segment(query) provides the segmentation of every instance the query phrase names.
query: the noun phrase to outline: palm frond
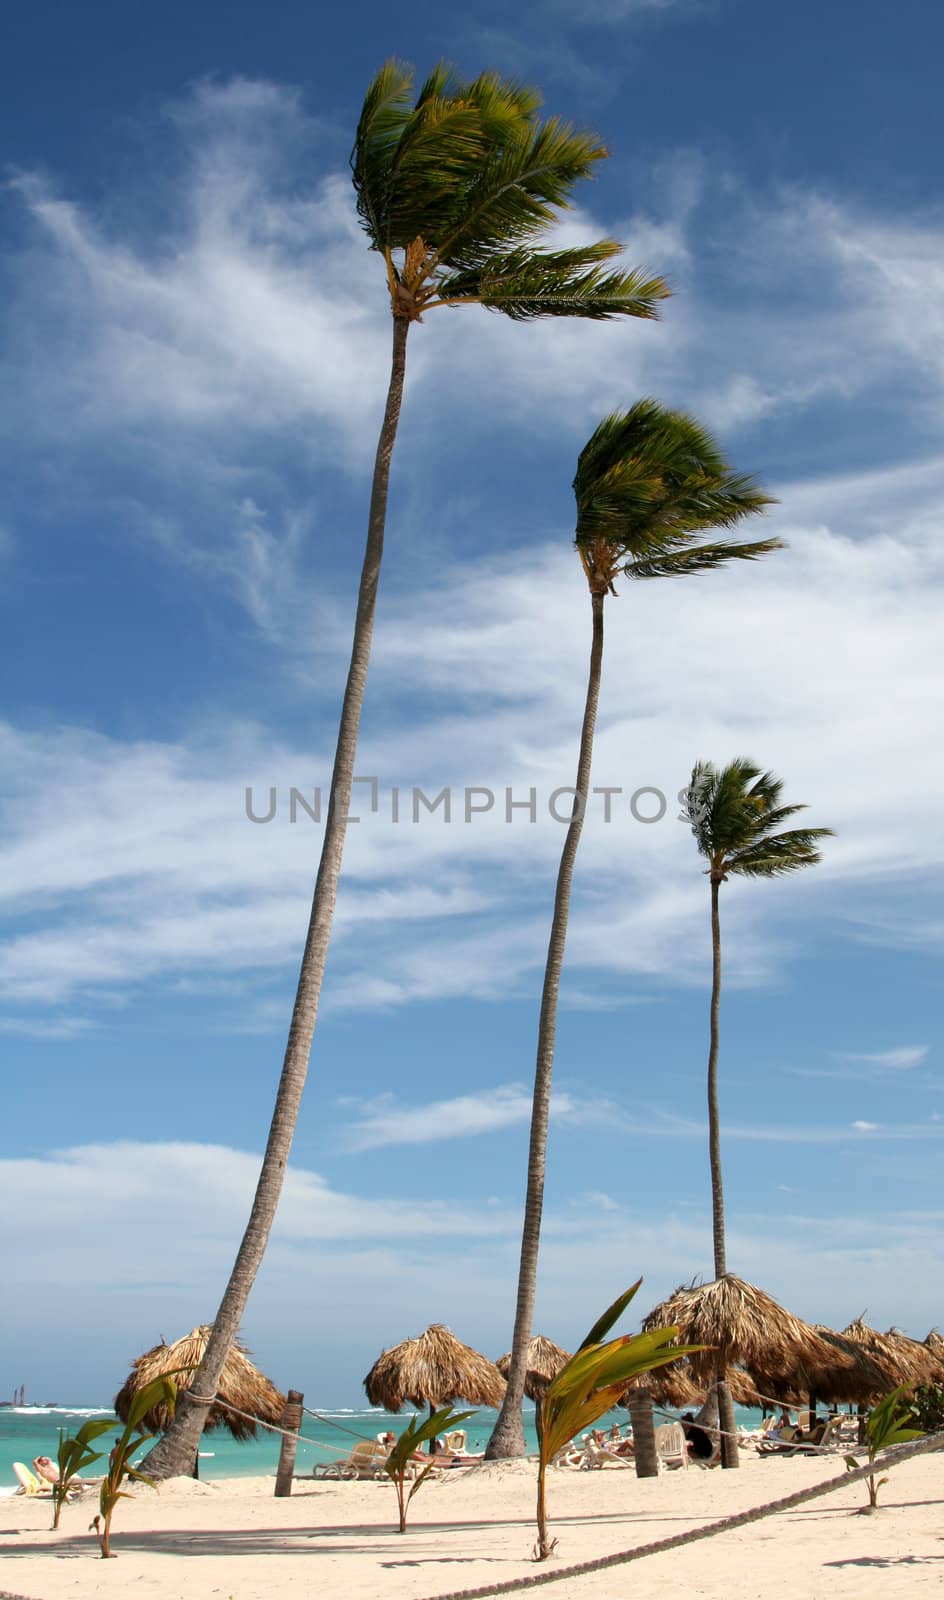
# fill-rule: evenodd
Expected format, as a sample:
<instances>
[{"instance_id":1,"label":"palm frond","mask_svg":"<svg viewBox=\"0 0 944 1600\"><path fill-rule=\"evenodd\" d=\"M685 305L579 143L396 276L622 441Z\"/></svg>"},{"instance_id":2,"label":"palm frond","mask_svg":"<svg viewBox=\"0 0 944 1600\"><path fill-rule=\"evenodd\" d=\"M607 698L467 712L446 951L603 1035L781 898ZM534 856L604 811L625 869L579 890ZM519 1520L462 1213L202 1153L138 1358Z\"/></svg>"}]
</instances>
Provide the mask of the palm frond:
<instances>
[{"instance_id":1,"label":"palm frond","mask_svg":"<svg viewBox=\"0 0 944 1600\"><path fill-rule=\"evenodd\" d=\"M370 85L364 100L350 159L352 178L357 197L357 211L363 225L370 236L373 248L380 248L384 232L382 215L389 184L388 174L389 164L412 110L413 69L392 57L382 67Z\"/></svg>"},{"instance_id":2,"label":"palm frond","mask_svg":"<svg viewBox=\"0 0 944 1600\"><path fill-rule=\"evenodd\" d=\"M597 245L559 253L515 251L491 261L484 269L446 276L437 286L436 299L444 304L477 303L519 321L548 316L575 316L598 321L622 315L651 319L658 317L658 303L671 292L661 278L650 278L640 272L608 273L598 264L581 271L571 264L582 260L599 261L616 253L612 241L600 241Z\"/></svg>"},{"instance_id":3,"label":"palm frond","mask_svg":"<svg viewBox=\"0 0 944 1600\"><path fill-rule=\"evenodd\" d=\"M646 556L629 560L621 569L625 576L636 579L692 575L713 570L734 559L753 560L784 547L783 542L776 538L751 543L739 543L705 545L661 555Z\"/></svg>"},{"instance_id":4,"label":"palm frond","mask_svg":"<svg viewBox=\"0 0 944 1600\"><path fill-rule=\"evenodd\" d=\"M467 195L466 207L459 223L442 237L437 251L442 265L459 270L483 265L493 253L535 236L556 220L556 211L569 208L573 186L590 175L594 163L606 156L606 149L594 135L576 130L556 117L541 123L519 119L505 141L490 142L489 157L483 162L476 182Z\"/></svg>"},{"instance_id":5,"label":"palm frond","mask_svg":"<svg viewBox=\"0 0 944 1600\"><path fill-rule=\"evenodd\" d=\"M694 763L689 790L689 812L698 851L711 861L713 873L772 877L817 863L821 858L816 841L833 835L829 828L795 829L777 833L772 831L805 807L801 804L781 805L783 782L770 771L763 771L750 758L738 757L722 769L705 760Z\"/></svg>"},{"instance_id":6,"label":"palm frond","mask_svg":"<svg viewBox=\"0 0 944 1600\"><path fill-rule=\"evenodd\" d=\"M540 119L537 91L491 72L465 83L443 62L426 78L413 102L413 70L395 60L386 63L367 91L351 159L358 214L374 248L386 256L388 284L398 314L403 314L396 283L408 288L414 315L433 305L479 302L516 320L563 315L599 319L623 315L651 318L670 291L662 279L639 271L606 273L601 265L620 250L614 241L602 240L572 252L542 252L529 247L571 202L574 188L607 153L599 138L555 117Z\"/></svg>"},{"instance_id":7,"label":"palm frond","mask_svg":"<svg viewBox=\"0 0 944 1600\"><path fill-rule=\"evenodd\" d=\"M582 552L586 546L611 547L605 564L623 569L629 576L644 578L709 571L733 559L752 560L783 546L778 539L740 543L716 541L695 543L693 535L712 529L728 528L773 503L751 477L734 471L707 430L687 414L665 408L652 399L642 399L626 412L612 414L601 422L581 452L573 485L577 507L576 541Z\"/></svg>"},{"instance_id":8,"label":"palm frond","mask_svg":"<svg viewBox=\"0 0 944 1600\"><path fill-rule=\"evenodd\" d=\"M833 830L825 827L803 830L793 830L765 839L727 856L724 864L726 873L758 877L778 876L820 862L823 858L816 844L819 839L833 836Z\"/></svg>"}]
</instances>

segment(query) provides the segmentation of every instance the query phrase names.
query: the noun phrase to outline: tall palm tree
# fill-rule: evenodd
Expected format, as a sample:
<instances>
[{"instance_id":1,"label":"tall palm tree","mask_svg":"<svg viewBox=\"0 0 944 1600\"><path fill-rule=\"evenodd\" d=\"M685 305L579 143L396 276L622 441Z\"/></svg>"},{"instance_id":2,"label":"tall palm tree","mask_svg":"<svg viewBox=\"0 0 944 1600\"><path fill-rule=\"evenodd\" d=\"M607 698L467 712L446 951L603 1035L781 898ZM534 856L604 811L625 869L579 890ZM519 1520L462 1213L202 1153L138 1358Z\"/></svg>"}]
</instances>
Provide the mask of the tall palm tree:
<instances>
[{"instance_id":1,"label":"tall palm tree","mask_svg":"<svg viewBox=\"0 0 944 1600\"><path fill-rule=\"evenodd\" d=\"M782 781L743 757L722 768L699 760L693 769L689 797L689 812L697 848L709 863L713 965L707 1088L714 1262L716 1280L727 1273L718 1091L718 1064L721 976L721 947L719 909L719 887L732 875L760 878L778 877L818 863L822 859L816 841L832 835L831 828L779 830L784 821L807 807L781 804ZM722 1367L716 1382L722 1440L722 1463L726 1468L739 1466L732 1397Z\"/></svg>"},{"instance_id":2,"label":"tall palm tree","mask_svg":"<svg viewBox=\"0 0 944 1600\"><path fill-rule=\"evenodd\" d=\"M412 69L392 60L379 71L365 98L351 160L358 215L373 249L382 255L392 320L392 367L374 470L350 665L342 706L323 845L288 1041L265 1155L251 1213L199 1372L168 1433L148 1456L149 1473L160 1478L190 1468L206 1412L194 1397L212 1397L266 1247L278 1202L304 1087L337 894L382 557L390 464L400 411L408 333L424 314L438 307L477 304L520 321L547 316L604 319L619 316L651 318L669 291L662 278L604 268L621 247L609 239L557 252L534 247L581 181L607 152L596 137L555 119L538 117L539 97L533 90L489 73L462 83L446 65L437 66L414 99Z\"/></svg>"},{"instance_id":3,"label":"tall palm tree","mask_svg":"<svg viewBox=\"0 0 944 1600\"><path fill-rule=\"evenodd\" d=\"M545 1173L547 1135L559 989L567 929L572 875L589 793L593 740L602 671L605 600L616 593L616 578L644 579L709 572L736 558L752 560L781 546L776 538L742 545L723 539L699 543L699 535L709 530L729 528L772 503L750 478L735 474L706 430L690 417L645 398L626 412L609 415L597 428L580 455L574 485L577 507L576 546L590 592L592 631L589 673L575 784L576 794L560 860L541 1001L531 1121L526 1198L513 1341L505 1400L485 1454L495 1457L524 1454L521 1408L534 1301Z\"/></svg>"}]
</instances>

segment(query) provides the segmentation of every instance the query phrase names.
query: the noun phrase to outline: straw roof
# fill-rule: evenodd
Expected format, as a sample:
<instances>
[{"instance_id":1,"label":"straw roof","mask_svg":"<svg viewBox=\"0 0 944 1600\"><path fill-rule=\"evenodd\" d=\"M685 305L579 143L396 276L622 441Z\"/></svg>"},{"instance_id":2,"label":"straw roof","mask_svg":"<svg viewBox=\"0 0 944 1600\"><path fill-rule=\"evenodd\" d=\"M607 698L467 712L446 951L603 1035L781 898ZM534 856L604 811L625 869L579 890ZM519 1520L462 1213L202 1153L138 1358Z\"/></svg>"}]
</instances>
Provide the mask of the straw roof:
<instances>
[{"instance_id":1,"label":"straw roof","mask_svg":"<svg viewBox=\"0 0 944 1600\"><path fill-rule=\"evenodd\" d=\"M363 1381L369 1402L395 1413L405 1404L439 1406L461 1399L477 1406L499 1408L505 1392L505 1381L495 1365L485 1357L460 1341L442 1324L433 1324L419 1337L407 1340L382 1353Z\"/></svg>"},{"instance_id":2,"label":"straw roof","mask_svg":"<svg viewBox=\"0 0 944 1600\"><path fill-rule=\"evenodd\" d=\"M171 1345L163 1341L137 1358L123 1386L115 1398L114 1409L121 1420L126 1421L134 1397L147 1383L160 1376L174 1376L180 1391L189 1388L204 1353L212 1328L201 1325ZM217 1388L218 1397L263 1422L278 1423L284 1406L284 1396L248 1357L247 1350L237 1342L230 1351ZM207 1431L226 1427L237 1441L256 1436L256 1422L215 1405L210 1407L205 1427ZM171 1419L166 1406L161 1405L146 1414L143 1422L150 1432L165 1432Z\"/></svg>"},{"instance_id":3,"label":"straw roof","mask_svg":"<svg viewBox=\"0 0 944 1600\"><path fill-rule=\"evenodd\" d=\"M923 1342L935 1363L936 1369L936 1376L932 1381L937 1383L944 1382L944 1338L936 1328L932 1328Z\"/></svg>"},{"instance_id":4,"label":"straw roof","mask_svg":"<svg viewBox=\"0 0 944 1600\"><path fill-rule=\"evenodd\" d=\"M703 1344L709 1348L688 1358L692 1377L699 1386L708 1385L723 1364L736 1399L745 1404L755 1404L765 1398L794 1404L803 1395L815 1394L824 1400L865 1400L887 1391L884 1367L867 1358L871 1353L828 1329L816 1328L796 1317L760 1289L730 1274L707 1284L683 1286L649 1314L642 1325L647 1329L674 1324L680 1326L680 1342Z\"/></svg>"},{"instance_id":5,"label":"straw roof","mask_svg":"<svg viewBox=\"0 0 944 1600\"><path fill-rule=\"evenodd\" d=\"M872 1328L861 1317L854 1320L844 1331L844 1336L864 1348L872 1358L884 1369L887 1379L886 1389L901 1384L933 1383L939 1370L939 1363L928 1346L911 1339L894 1328L883 1334Z\"/></svg>"},{"instance_id":6,"label":"straw roof","mask_svg":"<svg viewBox=\"0 0 944 1600\"><path fill-rule=\"evenodd\" d=\"M527 1366L525 1382L525 1394L532 1400L542 1399L550 1384L571 1358L569 1353L559 1346L540 1335L534 1335L529 1344L527 1354ZM512 1354L508 1353L498 1358L495 1365L502 1377L507 1379Z\"/></svg>"},{"instance_id":7,"label":"straw roof","mask_svg":"<svg viewBox=\"0 0 944 1600\"><path fill-rule=\"evenodd\" d=\"M709 1385L720 1367L745 1369L761 1394L775 1395L786 1387L809 1389L808 1375L825 1360L825 1349L812 1328L786 1310L762 1290L730 1274L703 1285L682 1286L643 1319L644 1330L678 1324L680 1342L700 1344L710 1347L688 1357L692 1377L700 1386Z\"/></svg>"},{"instance_id":8,"label":"straw roof","mask_svg":"<svg viewBox=\"0 0 944 1600\"><path fill-rule=\"evenodd\" d=\"M817 1393L824 1400L852 1400L869 1405L889 1391L889 1372L885 1366L863 1342L852 1339L847 1332L841 1334L823 1325L815 1324L815 1332L832 1352L835 1363L834 1368L821 1375Z\"/></svg>"}]
</instances>

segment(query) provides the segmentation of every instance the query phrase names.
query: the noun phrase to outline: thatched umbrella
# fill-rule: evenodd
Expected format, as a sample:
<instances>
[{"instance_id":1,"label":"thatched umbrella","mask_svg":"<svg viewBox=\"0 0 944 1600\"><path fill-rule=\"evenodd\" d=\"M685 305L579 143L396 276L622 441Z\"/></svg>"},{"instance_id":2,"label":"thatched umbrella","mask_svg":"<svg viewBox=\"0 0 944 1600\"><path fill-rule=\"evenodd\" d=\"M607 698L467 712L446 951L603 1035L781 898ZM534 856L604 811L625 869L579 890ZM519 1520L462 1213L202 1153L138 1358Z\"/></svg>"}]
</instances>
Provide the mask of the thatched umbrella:
<instances>
[{"instance_id":1,"label":"thatched umbrella","mask_svg":"<svg viewBox=\"0 0 944 1600\"><path fill-rule=\"evenodd\" d=\"M843 1331L845 1337L862 1346L886 1374L888 1388L903 1384L929 1383L934 1381L937 1365L934 1355L927 1345L911 1339L894 1328L883 1334L866 1324L863 1317L858 1317Z\"/></svg>"},{"instance_id":2,"label":"thatched umbrella","mask_svg":"<svg viewBox=\"0 0 944 1600\"><path fill-rule=\"evenodd\" d=\"M847 1333L839 1333L821 1324L814 1324L815 1332L830 1352L830 1362L815 1374L816 1393L826 1401L854 1401L861 1405L870 1405L888 1391L888 1371L862 1341L853 1340Z\"/></svg>"},{"instance_id":3,"label":"thatched umbrella","mask_svg":"<svg viewBox=\"0 0 944 1600\"><path fill-rule=\"evenodd\" d=\"M646 1329L673 1324L680 1326L680 1340L710 1347L688 1358L695 1383L709 1385L722 1364L746 1398L742 1403L757 1403L769 1398L795 1405L800 1395L818 1396L824 1400L863 1399L881 1391L883 1373L845 1338L825 1329L819 1330L793 1315L760 1289L730 1274L717 1281L681 1288L648 1315L643 1324Z\"/></svg>"},{"instance_id":4,"label":"thatched umbrella","mask_svg":"<svg viewBox=\"0 0 944 1600\"><path fill-rule=\"evenodd\" d=\"M692 1375L698 1385L711 1386L720 1367L745 1369L761 1394L776 1396L786 1388L809 1390L809 1372L823 1362L826 1351L813 1330L760 1289L730 1274L706 1284L680 1287L642 1321L646 1330L678 1324L680 1341L709 1347L688 1357Z\"/></svg>"},{"instance_id":5,"label":"thatched umbrella","mask_svg":"<svg viewBox=\"0 0 944 1600\"><path fill-rule=\"evenodd\" d=\"M527 1367L525 1381L525 1394L537 1403L541 1400L550 1384L571 1358L570 1354L561 1347L540 1335L534 1335L529 1344L527 1354ZM507 1379L512 1354L506 1353L494 1363L502 1377Z\"/></svg>"},{"instance_id":6,"label":"thatched umbrella","mask_svg":"<svg viewBox=\"0 0 944 1600\"><path fill-rule=\"evenodd\" d=\"M219 1399L249 1415L239 1415L219 1405L209 1407L204 1431L226 1427L237 1441L256 1436L256 1420L278 1424L285 1403L283 1395L253 1363L244 1348L237 1343L231 1349L216 1389ZM162 1341L136 1359L124 1384L115 1398L114 1409L121 1420L126 1421L134 1397L148 1383L158 1377L173 1376L180 1390L189 1389L212 1330L210 1326L199 1326L171 1345ZM171 1418L166 1406L161 1405L147 1413L143 1420L147 1431L163 1433L169 1426Z\"/></svg>"},{"instance_id":7,"label":"thatched umbrella","mask_svg":"<svg viewBox=\"0 0 944 1600\"><path fill-rule=\"evenodd\" d=\"M545 1394L550 1384L571 1358L570 1354L561 1347L540 1335L534 1335L529 1344L527 1354L527 1365L524 1389L526 1396L535 1401L535 1424L540 1436L541 1410ZM502 1377L507 1379L512 1353L506 1353L496 1360L495 1365Z\"/></svg>"},{"instance_id":8,"label":"thatched umbrella","mask_svg":"<svg viewBox=\"0 0 944 1600\"><path fill-rule=\"evenodd\" d=\"M495 1365L484 1356L462 1343L445 1325L433 1324L421 1335L382 1352L364 1380L364 1388L371 1404L396 1413L406 1402L415 1406L428 1405L430 1412L461 1398L475 1406L500 1408L505 1390L505 1381Z\"/></svg>"},{"instance_id":9,"label":"thatched umbrella","mask_svg":"<svg viewBox=\"0 0 944 1600\"><path fill-rule=\"evenodd\" d=\"M936 1328L932 1328L923 1342L925 1347L929 1352L935 1364L936 1374L932 1381L936 1383L944 1382L944 1338Z\"/></svg>"}]
</instances>

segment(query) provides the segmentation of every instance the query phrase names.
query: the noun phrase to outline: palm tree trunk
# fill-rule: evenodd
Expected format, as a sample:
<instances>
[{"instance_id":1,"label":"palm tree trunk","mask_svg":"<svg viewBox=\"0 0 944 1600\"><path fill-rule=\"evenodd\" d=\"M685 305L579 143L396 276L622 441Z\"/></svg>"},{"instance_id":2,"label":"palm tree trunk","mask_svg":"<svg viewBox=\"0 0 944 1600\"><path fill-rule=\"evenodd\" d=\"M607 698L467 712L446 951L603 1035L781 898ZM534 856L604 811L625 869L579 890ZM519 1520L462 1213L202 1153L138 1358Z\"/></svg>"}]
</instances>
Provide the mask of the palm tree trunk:
<instances>
[{"instance_id":1,"label":"palm tree trunk","mask_svg":"<svg viewBox=\"0 0 944 1600\"><path fill-rule=\"evenodd\" d=\"M659 1464L656 1446L652 1397L650 1389L645 1386L634 1386L628 1391L627 1402L629 1407L633 1431L634 1461L637 1478L658 1476Z\"/></svg>"},{"instance_id":2,"label":"palm tree trunk","mask_svg":"<svg viewBox=\"0 0 944 1600\"><path fill-rule=\"evenodd\" d=\"M708 1068L709 1157L711 1178L714 1262L715 1278L720 1279L726 1272L724 1200L720 1143L720 1124L717 1075L720 1031L721 955L719 905L720 881L711 873L711 918L713 969L710 1022L710 1042ZM721 1433L721 1465L726 1468L739 1468L739 1459L733 1402L726 1380L726 1367L722 1363L716 1371L716 1385Z\"/></svg>"},{"instance_id":3,"label":"palm tree trunk","mask_svg":"<svg viewBox=\"0 0 944 1600\"><path fill-rule=\"evenodd\" d=\"M249 1220L201 1363L192 1382L193 1395L212 1398L239 1327L248 1297L264 1256L282 1188L304 1087L335 909L354 770L361 709L365 691L383 549L390 466L402 401L409 320L394 316L391 375L374 468L366 547L361 573L350 666L343 699L324 838L292 1018L269 1135ZM145 1472L158 1480L189 1471L209 1408L183 1392L171 1428L146 1457Z\"/></svg>"},{"instance_id":4,"label":"palm tree trunk","mask_svg":"<svg viewBox=\"0 0 944 1600\"><path fill-rule=\"evenodd\" d=\"M576 795L560 861L541 1003L531 1120L527 1186L512 1349L504 1400L485 1453L486 1460L525 1455L522 1408L533 1317L546 1162L546 1150L560 980L566 940L573 870L589 795L593 742L602 671L605 594L592 592L592 644L576 781Z\"/></svg>"}]
</instances>

